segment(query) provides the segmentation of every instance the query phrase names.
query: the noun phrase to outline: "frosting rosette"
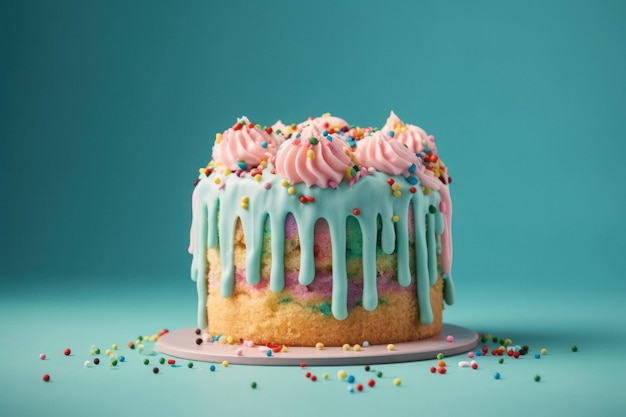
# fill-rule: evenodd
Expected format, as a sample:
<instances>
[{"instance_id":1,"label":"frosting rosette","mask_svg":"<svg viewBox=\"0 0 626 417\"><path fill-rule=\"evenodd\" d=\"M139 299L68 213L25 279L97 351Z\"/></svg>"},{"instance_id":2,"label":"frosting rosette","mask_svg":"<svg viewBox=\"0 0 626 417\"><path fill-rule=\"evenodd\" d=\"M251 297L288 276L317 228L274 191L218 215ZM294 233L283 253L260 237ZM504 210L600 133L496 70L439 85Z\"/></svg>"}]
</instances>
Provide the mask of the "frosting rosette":
<instances>
[{"instance_id":1,"label":"frosting rosette","mask_svg":"<svg viewBox=\"0 0 626 417\"><path fill-rule=\"evenodd\" d=\"M322 188L336 187L344 177L355 177L354 165L348 153L352 152L346 146L346 142L331 135L324 136L314 125L307 125L302 131L283 143L276 155L275 162L276 172L294 184L303 182L309 187L316 185Z\"/></svg>"},{"instance_id":2,"label":"frosting rosette","mask_svg":"<svg viewBox=\"0 0 626 417\"><path fill-rule=\"evenodd\" d=\"M367 168L373 168L381 172L391 175L403 175L407 177L417 170L418 165L422 165L420 159L403 144L398 141L394 140L386 133L382 131L376 131L375 133L357 142L355 154L360 164Z\"/></svg>"},{"instance_id":3,"label":"frosting rosette","mask_svg":"<svg viewBox=\"0 0 626 417\"><path fill-rule=\"evenodd\" d=\"M415 125L405 124L392 110L385 124L381 130L386 133L394 132L392 137L405 145L414 153L422 153L427 147L436 152L435 140L433 135L429 135L421 128Z\"/></svg>"},{"instance_id":4,"label":"frosting rosette","mask_svg":"<svg viewBox=\"0 0 626 417\"><path fill-rule=\"evenodd\" d=\"M282 139L279 135L273 135L251 123L246 116L237 119L237 123L223 133L216 136L216 140L213 149L213 160L217 166L217 169L228 169L232 171L243 170L258 166L262 161L267 160L276 153Z\"/></svg>"},{"instance_id":5,"label":"frosting rosette","mask_svg":"<svg viewBox=\"0 0 626 417\"><path fill-rule=\"evenodd\" d=\"M329 113L326 113L321 116L316 118L310 117L306 121L302 122L297 125L297 130L302 131L306 126L311 125L315 126L319 131L327 130L330 133L334 133L342 131L346 132L349 128L348 122L343 119L339 117L333 116Z\"/></svg>"}]
</instances>

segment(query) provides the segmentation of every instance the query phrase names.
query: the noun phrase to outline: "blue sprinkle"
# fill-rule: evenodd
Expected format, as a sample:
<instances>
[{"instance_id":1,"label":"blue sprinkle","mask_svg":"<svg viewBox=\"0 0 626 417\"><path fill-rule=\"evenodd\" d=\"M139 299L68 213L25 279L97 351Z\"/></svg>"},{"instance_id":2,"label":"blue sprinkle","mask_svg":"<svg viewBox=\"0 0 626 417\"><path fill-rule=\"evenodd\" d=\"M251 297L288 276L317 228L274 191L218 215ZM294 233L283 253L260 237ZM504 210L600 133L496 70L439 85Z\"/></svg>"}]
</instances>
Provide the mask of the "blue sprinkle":
<instances>
[{"instance_id":1,"label":"blue sprinkle","mask_svg":"<svg viewBox=\"0 0 626 417\"><path fill-rule=\"evenodd\" d=\"M247 169L247 164L243 161L238 161L237 163L239 167L243 170Z\"/></svg>"},{"instance_id":2,"label":"blue sprinkle","mask_svg":"<svg viewBox=\"0 0 626 417\"><path fill-rule=\"evenodd\" d=\"M410 184L415 185L419 182L417 177L413 176L408 176L406 179Z\"/></svg>"},{"instance_id":3,"label":"blue sprinkle","mask_svg":"<svg viewBox=\"0 0 626 417\"><path fill-rule=\"evenodd\" d=\"M369 346L369 342L368 341L364 341L362 344L363 347L367 347Z\"/></svg>"},{"instance_id":4,"label":"blue sprinkle","mask_svg":"<svg viewBox=\"0 0 626 417\"><path fill-rule=\"evenodd\" d=\"M430 148L429 147L425 147L424 149L425 153L429 153L430 152Z\"/></svg>"},{"instance_id":5,"label":"blue sprinkle","mask_svg":"<svg viewBox=\"0 0 626 417\"><path fill-rule=\"evenodd\" d=\"M211 370L209 371L213 371L211 372L215 371L216 368L215 365L211 365L209 369Z\"/></svg>"},{"instance_id":6,"label":"blue sprinkle","mask_svg":"<svg viewBox=\"0 0 626 417\"><path fill-rule=\"evenodd\" d=\"M353 383L355 381L355 377L353 375L349 375L347 378L347 382L349 383Z\"/></svg>"},{"instance_id":7,"label":"blue sprinkle","mask_svg":"<svg viewBox=\"0 0 626 417\"><path fill-rule=\"evenodd\" d=\"M537 353L533 356L537 359L540 359L541 355L538 353Z\"/></svg>"},{"instance_id":8,"label":"blue sprinkle","mask_svg":"<svg viewBox=\"0 0 626 417\"><path fill-rule=\"evenodd\" d=\"M344 136L345 132L343 131L339 131L339 133L337 133L341 136Z\"/></svg>"},{"instance_id":9,"label":"blue sprinkle","mask_svg":"<svg viewBox=\"0 0 626 417\"><path fill-rule=\"evenodd\" d=\"M495 372L494 375L494 379L499 380L500 378L500 374L499 372Z\"/></svg>"},{"instance_id":10,"label":"blue sprinkle","mask_svg":"<svg viewBox=\"0 0 626 417\"><path fill-rule=\"evenodd\" d=\"M125 357L124 356L120 356L119 359L120 362L124 362L125 361Z\"/></svg>"},{"instance_id":11,"label":"blue sprinkle","mask_svg":"<svg viewBox=\"0 0 626 417\"><path fill-rule=\"evenodd\" d=\"M395 132L393 130L391 131L390 131L388 135L391 137L394 137L395 136Z\"/></svg>"},{"instance_id":12,"label":"blue sprinkle","mask_svg":"<svg viewBox=\"0 0 626 417\"><path fill-rule=\"evenodd\" d=\"M416 156L422 159L423 159L425 155L423 154L425 153L416 153Z\"/></svg>"},{"instance_id":13,"label":"blue sprinkle","mask_svg":"<svg viewBox=\"0 0 626 417\"><path fill-rule=\"evenodd\" d=\"M299 134L298 132L295 136L296 138L300 138L301 136L300 132Z\"/></svg>"},{"instance_id":14,"label":"blue sprinkle","mask_svg":"<svg viewBox=\"0 0 626 417\"><path fill-rule=\"evenodd\" d=\"M351 384L347 386L347 391L351 393L354 393L355 391L355 387Z\"/></svg>"},{"instance_id":15,"label":"blue sprinkle","mask_svg":"<svg viewBox=\"0 0 626 417\"><path fill-rule=\"evenodd\" d=\"M328 134L329 134L327 130L324 130L322 133L323 136L328 136Z\"/></svg>"},{"instance_id":16,"label":"blue sprinkle","mask_svg":"<svg viewBox=\"0 0 626 417\"><path fill-rule=\"evenodd\" d=\"M263 148L267 148L268 144L267 145L267 141L263 141L261 144L261 145Z\"/></svg>"},{"instance_id":17,"label":"blue sprinkle","mask_svg":"<svg viewBox=\"0 0 626 417\"><path fill-rule=\"evenodd\" d=\"M333 139L331 135L327 135L329 136L326 136L326 139L331 142L333 141Z\"/></svg>"},{"instance_id":18,"label":"blue sprinkle","mask_svg":"<svg viewBox=\"0 0 626 417\"><path fill-rule=\"evenodd\" d=\"M482 356L482 351L476 351L475 354L475 356Z\"/></svg>"},{"instance_id":19,"label":"blue sprinkle","mask_svg":"<svg viewBox=\"0 0 626 417\"><path fill-rule=\"evenodd\" d=\"M415 171L417 168L418 167L414 164L413 164L409 167L408 171L411 173L415 172Z\"/></svg>"},{"instance_id":20,"label":"blue sprinkle","mask_svg":"<svg viewBox=\"0 0 626 417\"><path fill-rule=\"evenodd\" d=\"M266 352L266 356L271 357L272 355L272 350L270 349L269 348Z\"/></svg>"}]
</instances>

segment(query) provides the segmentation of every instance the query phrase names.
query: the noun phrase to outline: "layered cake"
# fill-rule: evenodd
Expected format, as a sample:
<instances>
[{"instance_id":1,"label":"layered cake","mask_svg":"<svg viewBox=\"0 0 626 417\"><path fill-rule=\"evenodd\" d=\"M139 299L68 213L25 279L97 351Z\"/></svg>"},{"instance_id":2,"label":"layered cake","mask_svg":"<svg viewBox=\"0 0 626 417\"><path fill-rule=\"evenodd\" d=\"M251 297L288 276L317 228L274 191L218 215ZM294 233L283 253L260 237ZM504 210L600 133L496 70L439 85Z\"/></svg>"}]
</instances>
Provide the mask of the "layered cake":
<instances>
[{"instance_id":1,"label":"layered cake","mask_svg":"<svg viewBox=\"0 0 626 417\"><path fill-rule=\"evenodd\" d=\"M453 304L454 290L451 274L452 255L450 181L447 168L438 156L434 137L415 125L405 124L392 112L381 129L350 126L345 120L327 114L298 124L286 125L279 121L272 126L262 127L241 116L231 128L216 135L211 161L201 170L194 189L190 252L193 256L191 275L197 285L198 303L198 327L213 336L227 336L229 340L297 346L398 343L428 338L441 332L443 304Z\"/></svg>"}]
</instances>

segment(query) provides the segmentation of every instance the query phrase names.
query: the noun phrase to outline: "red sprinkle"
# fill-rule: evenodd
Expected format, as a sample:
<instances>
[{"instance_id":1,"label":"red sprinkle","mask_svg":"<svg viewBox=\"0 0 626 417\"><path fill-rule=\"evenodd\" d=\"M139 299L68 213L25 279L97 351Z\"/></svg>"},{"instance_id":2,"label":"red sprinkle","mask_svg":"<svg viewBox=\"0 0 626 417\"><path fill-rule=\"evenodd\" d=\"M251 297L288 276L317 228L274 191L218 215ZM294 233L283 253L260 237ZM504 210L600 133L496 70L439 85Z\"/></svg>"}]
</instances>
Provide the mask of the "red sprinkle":
<instances>
[{"instance_id":1,"label":"red sprinkle","mask_svg":"<svg viewBox=\"0 0 626 417\"><path fill-rule=\"evenodd\" d=\"M128 346L130 349L134 349L135 347L134 343L132 342L128 342Z\"/></svg>"},{"instance_id":2,"label":"red sprinkle","mask_svg":"<svg viewBox=\"0 0 626 417\"><path fill-rule=\"evenodd\" d=\"M299 200L300 200L300 202L304 204L308 203L308 201L305 196L301 196Z\"/></svg>"},{"instance_id":3,"label":"red sprinkle","mask_svg":"<svg viewBox=\"0 0 626 417\"><path fill-rule=\"evenodd\" d=\"M232 129L236 131L242 129L243 125L239 122L234 125L233 125Z\"/></svg>"},{"instance_id":4,"label":"red sprinkle","mask_svg":"<svg viewBox=\"0 0 626 417\"><path fill-rule=\"evenodd\" d=\"M417 190L416 187L411 187L410 190L411 193L416 193Z\"/></svg>"},{"instance_id":5,"label":"red sprinkle","mask_svg":"<svg viewBox=\"0 0 626 417\"><path fill-rule=\"evenodd\" d=\"M389 185L393 185L395 181L394 182L393 178L389 178L387 182Z\"/></svg>"},{"instance_id":6,"label":"red sprinkle","mask_svg":"<svg viewBox=\"0 0 626 417\"><path fill-rule=\"evenodd\" d=\"M42 381L49 382L50 380L50 375L48 374L44 374L42 378L44 380Z\"/></svg>"},{"instance_id":7,"label":"red sprinkle","mask_svg":"<svg viewBox=\"0 0 626 417\"><path fill-rule=\"evenodd\" d=\"M311 378L311 374L312 376L311 372L308 372L305 374L306 378Z\"/></svg>"},{"instance_id":8,"label":"red sprinkle","mask_svg":"<svg viewBox=\"0 0 626 417\"><path fill-rule=\"evenodd\" d=\"M314 375L311 375L311 381L315 382L317 379L318 378Z\"/></svg>"},{"instance_id":9,"label":"red sprinkle","mask_svg":"<svg viewBox=\"0 0 626 417\"><path fill-rule=\"evenodd\" d=\"M67 348L64 351L64 355L67 356L69 356L71 353L71 349Z\"/></svg>"},{"instance_id":10,"label":"red sprinkle","mask_svg":"<svg viewBox=\"0 0 626 417\"><path fill-rule=\"evenodd\" d=\"M478 368L478 364L475 362L474 361L471 365L472 369L474 369L474 370Z\"/></svg>"},{"instance_id":11,"label":"red sprinkle","mask_svg":"<svg viewBox=\"0 0 626 417\"><path fill-rule=\"evenodd\" d=\"M356 208L354 210L353 208L353 213L356 217L357 216L360 214L360 209Z\"/></svg>"},{"instance_id":12,"label":"red sprinkle","mask_svg":"<svg viewBox=\"0 0 626 417\"><path fill-rule=\"evenodd\" d=\"M371 379L368 382L368 386L373 387L375 384L375 380Z\"/></svg>"},{"instance_id":13,"label":"red sprinkle","mask_svg":"<svg viewBox=\"0 0 626 417\"><path fill-rule=\"evenodd\" d=\"M169 330L168 329L164 329L160 331L158 335L160 337L169 332Z\"/></svg>"},{"instance_id":14,"label":"red sprinkle","mask_svg":"<svg viewBox=\"0 0 626 417\"><path fill-rule=\"evenodd\" d=\"M520 353L518 352L514 352L513 357L514 355L514 358L518 359L520 357Z\"/></svg>"},{"instance_id":15,"label":"red sprinkle","mask_svg":"<svg viewBox=\"0 0 626 417\"><path fill-rule=\"evenodd\" d=\"M273 130L271 126L269 126L265 128L265 132L269 134L270 134L274 131Z\"/></svg>"},{"instance_id":16,"label":"red sprinkle","mask_svg":"<svg viewBox=\"0 0 626 417\"><path fill-rule=\"evenodd\" d=\"M306 362L305 364L304 362L300 364L301 368L305 368L306 366Z\"/></svg>"},{"instance_id":17,"label":"red sprinkle","mask_svg":"<svg viewBox=\"0 0 626 417\"><path fill-rule=\"evenodd\" d=\"M361 384L357 384L356 387L357 391L362 391L363 389L363 385Z\"/></svg>"},{"instance_id":18,"label":"red sprinkle","mask_svg":"<svg viewBox=\"0 0 626 417\"><path fill-rule=\"evenodd\" d=\"M437 371L436 366L435 368L434 366L430 368L430 372L432 373L436 373Z\"/></svg>"},{"instance_id":19,"label":"red sprinkle","mask_svg":"<svg viewBox=\"0 0 626 417\"><path fill-rule=\"evenodd\" d=\"M513 356L514 353L513 350L508 350L507 353L508 356Z\"/></svg>"},{"instance_id":20,"label":"red sprinkle","mask_svg":"<svg viewBox=\"0 0 626 417\"><path fill-rule=\"evenodd\" d=\"M168 359L167 361L168 365L173 365L177 362L173 359Z\"/></svg>"},{"instance_id":21,"label":"red sprinkle","mask_svg":"<svg viewBox=\"0 0 626 417\"><path fill-rule=\"evenodd\" d=\"M438 373L441 374L445 374L446 372L446 368L442 366L438 368Z\"/></svg>"},{"instance_id":22,"label":"red sprinkle","mask_svg":"<svg viewBox=\"0 0 626 417\"><path fill-rule=\"evenodd\" d=\"M311 196L304 196L307 201L310 202L315 202L315 198Z\"/></svg>"}]
</instances>

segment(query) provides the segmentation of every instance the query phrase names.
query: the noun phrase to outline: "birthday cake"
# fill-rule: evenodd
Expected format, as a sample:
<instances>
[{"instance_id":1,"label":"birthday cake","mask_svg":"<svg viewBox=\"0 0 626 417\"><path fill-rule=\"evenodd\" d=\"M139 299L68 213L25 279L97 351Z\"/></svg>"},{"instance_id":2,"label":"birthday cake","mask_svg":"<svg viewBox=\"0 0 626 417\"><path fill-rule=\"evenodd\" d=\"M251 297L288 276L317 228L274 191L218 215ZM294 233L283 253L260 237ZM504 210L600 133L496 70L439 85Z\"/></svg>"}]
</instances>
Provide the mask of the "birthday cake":
<instances>
[{"instance_id":1,"label":"birthday cake","mask_svg":"<svg viewBox=\"0 0 626 417\"><path fill-rule=\"evenodd\" d=\"M451 273L452 252L450 182L447 168L438 156L434 137L417 126L403 123L392 111L382 129L350 126L345 120L327 114L298 124L286 125L279 121L272 126L262 127L241 116L231 128L216 135L211 161L200 171L192 197L193 214L189 252L193 255L191 275L197 286L198 304L197 327L213 337L227 337L230 342L251 341L255 343L295 346L374 344L401 343L430 337L441 333L443 304L453 304L454 288Z\"/></svg>"}]
</instances>

